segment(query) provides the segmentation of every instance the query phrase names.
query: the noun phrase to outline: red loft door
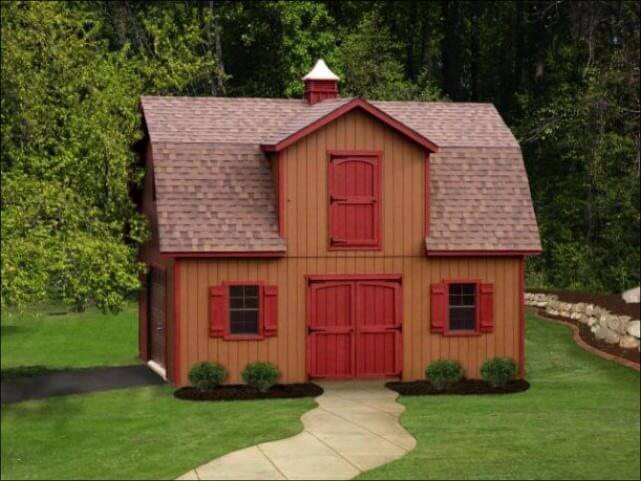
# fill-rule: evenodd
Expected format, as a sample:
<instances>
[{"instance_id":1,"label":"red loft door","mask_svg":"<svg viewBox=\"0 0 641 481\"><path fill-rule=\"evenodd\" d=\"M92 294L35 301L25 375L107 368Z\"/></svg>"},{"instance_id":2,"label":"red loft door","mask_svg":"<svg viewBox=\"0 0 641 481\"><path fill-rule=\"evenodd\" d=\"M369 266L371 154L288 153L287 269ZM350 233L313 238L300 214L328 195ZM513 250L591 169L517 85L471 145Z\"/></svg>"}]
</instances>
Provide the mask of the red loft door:
<instances>
[{"instance_id":1,"label":"red loft door","mask_svg":"<svg viewBox=\"0 0 641 481\"><path fill-rule=\"evenodd\" d=\"M308 298L309 331L308 338L308 371L311 377L332 378L377 377L400 375L402 362L401 305L401 286L397 283L384 281L312 282L309 289Z\"/></svg>"},{"instance_id":2,"label":"red loft door","mask_svg":"<svg viewBox=\"0 0 641 481\"><path fill-rule=\"evenodd\" d=\"M380 158L376 155L350 156L332 156L329 167L329 225L330 247L335 248L375 248L380 246L380 227L381 167Z\"/></svg>"}]
</instances>

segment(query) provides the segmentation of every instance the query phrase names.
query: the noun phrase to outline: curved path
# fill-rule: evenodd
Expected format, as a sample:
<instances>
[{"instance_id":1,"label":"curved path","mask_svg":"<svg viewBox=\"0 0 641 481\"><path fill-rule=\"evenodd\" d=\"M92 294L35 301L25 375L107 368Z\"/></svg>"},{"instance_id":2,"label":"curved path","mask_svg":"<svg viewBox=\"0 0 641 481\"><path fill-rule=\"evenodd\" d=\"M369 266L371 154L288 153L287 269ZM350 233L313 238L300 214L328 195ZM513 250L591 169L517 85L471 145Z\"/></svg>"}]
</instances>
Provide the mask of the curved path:
<instances>
[{"instance_id":1,"label":"curved path","mask_svg":"<svg viewBox=\"0 0 641 481\"><path fill-rule=\"evenodd\" d=\"M320 405L302 416L303 432L290 438L261 444L227 454L189 472L177 479L199 479L204 480L227 479L231 480L258 479L350 479L362 472L400 458L415 447L415 439L397 422L404 407L394 401L398 394L385 388L384 381L319 382L325 392L315 400Z\"/></svg>"}]
</instances>

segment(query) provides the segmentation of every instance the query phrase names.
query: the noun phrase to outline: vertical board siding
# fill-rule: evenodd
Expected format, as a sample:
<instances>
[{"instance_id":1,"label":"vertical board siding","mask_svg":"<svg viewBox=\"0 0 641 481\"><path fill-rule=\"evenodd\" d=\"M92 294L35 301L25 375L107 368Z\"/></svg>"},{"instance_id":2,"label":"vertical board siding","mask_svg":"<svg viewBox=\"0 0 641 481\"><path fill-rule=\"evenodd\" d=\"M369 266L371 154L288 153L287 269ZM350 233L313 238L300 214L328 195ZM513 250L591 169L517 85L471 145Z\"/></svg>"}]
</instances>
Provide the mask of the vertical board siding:
<instances>
[{"instance_id":1,"label":"vertical board siding","mask_svg":"<svg viewBox=\"0 0 641 481\"><path fill-rule=\"evenodd\" d=\"M339 257L388 256L424 256L424 178L425 156L423 149L362 111L353 111L302 139L285 150L280 156L286 173L285 198L286 203L285 210L289 257L302 257L335 256ZM381 228L382 250L330 251L328 243L328 153L332 150L358 150L383 151L382 164L382 203Z\"/></svg>"},{"instance_id":2,"label":"vertical board siding","mask_svg":"<svg viewBox=\"0 0 641 481\"><path fill-rule=\"evenodd\" d=\"M398 274L402 275L403 343L403 379L408 380L423 378L425 368L429 362L441 358L452 358L461 361L469 377L478 377L480 365L484 359L498 355L518 358L519 323L518 294L519 258L457 258L453 259L414 257L372 258L363 257L320 257L316 258L254 259L180 259L181 293L180 311L181 327L181 376L178 384L186 384L188 370L194 363L205 360L220 362L230 370L229 383L241 382L240 373L247 363L258 360L276 363L283 373L282 382L302 382L306 380L307 296L306 274ZM278 286L278 335L260 340L231 341L208 336L209 309L206 301L209 287L228 281L254 279ZM449 278L477 278L494 284L495 296L495 324L494 332L471 337L447 337L430 333L430 284Z\"/></svg>"},{"instance_id":3,"label":"vertical board siding","mask_svg":"<svg viewBox=\"0 0 641 481\"><path fill-rule=\"evenodd\" d=\"M519 258L502 257L488 258L478 257L426 258L424 252L425 214L425 153L423 149L362 111L355 110L339 118L279 153L279 165L273 169L283 169L284 186L285 235L288 247L287 257L276 259L227 258L179 259L179 357L180 374L176 384L186 384L188 369L196 362L207 360L220 362L230 370L229 383L242 383L240 373L247 363L258 360L276 363L283 373L282 382L304 382L307 378L307 275L324 274L398 274L402 275L403 349L402 365L404 380L422 379L426 365L439 358L451 358L462 362L468 377L478 377L481 363L487 358L500 355L518 359L519 351ZM328 154L330 150L365 150L382 151L381 250L329 250L328 233ZM208 288L229 281L253 279L278 287L278 335L260 340L229 340L209 337ZM495 319L493 332L471 337L447 337L430 333L430 284L453 278L477 278L494 284ZM168 364L172 365L175 353L169 349ZM173 324L169 323L168 337L174 338Z\"/></svg>"}]
</instances>

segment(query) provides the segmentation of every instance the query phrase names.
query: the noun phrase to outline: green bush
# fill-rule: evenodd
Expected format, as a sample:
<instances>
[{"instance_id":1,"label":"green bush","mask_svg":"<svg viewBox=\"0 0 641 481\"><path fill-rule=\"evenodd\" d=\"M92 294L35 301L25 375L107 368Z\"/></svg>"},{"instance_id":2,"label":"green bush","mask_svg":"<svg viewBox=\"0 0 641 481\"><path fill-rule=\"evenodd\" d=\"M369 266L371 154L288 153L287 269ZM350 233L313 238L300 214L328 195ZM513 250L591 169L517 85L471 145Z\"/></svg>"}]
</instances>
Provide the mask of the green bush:
<instances>
[{"instance_id":1,"label":"green bush","mask_svg":"<svg viewBox=\"0 0 641 481\"><path fill-rule=\"evenodd\" d=\"M275 365L265 362L255 362L247 365L242 373L243 380L249 385L256 388L261 392L266 392L277 383L281 376L281 373Z\"/></svg>"},{"instance_id":2,"label":"green bush","mask_svg":"<svg viewBox=\"0 0 641 481\"><path fill-rule=\"evenodd\" d=\"M221 384L227 377L227 370L221 364L209 362L202 362L194 364L189 372L188 377L191 385L201 391L211 391Z\"/></svg>"},{"instance_id":3,"label":"green bush","mask_svg":"<svg viewBox=\"0 0 641 481\"><path fill-rule=\"evenodd\" d=\"M441 391L447 389L462 379L464 375L463 367L458 362L451 360L437 360L430 364L425 371L426 377L437 390Z\"/></svg>"},{"instance_id":4,"label":"green bush","mask_svg":"<svg viewBox=\"0 0 641 481\"><path fill-rule=\"evenodd\" d=\"M503 387L510 381L515 378L517 367L515 361L510 358L495 357L487 360L481 366L481 377L493 387Z\"/></svg>"}]
</instances>

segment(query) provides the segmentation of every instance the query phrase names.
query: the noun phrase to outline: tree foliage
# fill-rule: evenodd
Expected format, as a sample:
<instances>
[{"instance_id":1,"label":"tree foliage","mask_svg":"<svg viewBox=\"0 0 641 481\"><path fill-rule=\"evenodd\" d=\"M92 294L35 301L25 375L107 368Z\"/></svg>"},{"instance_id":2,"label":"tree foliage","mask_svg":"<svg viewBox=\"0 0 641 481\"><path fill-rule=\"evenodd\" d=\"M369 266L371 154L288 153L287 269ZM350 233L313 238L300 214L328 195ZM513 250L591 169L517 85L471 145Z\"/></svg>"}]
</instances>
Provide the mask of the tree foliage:
<instances>
[{"instance_id":1,"label":"tree foliage","mask_svg":"<svg viewBox=\"0 0 641 481\"><path fill-rule=\"evenodd\" d=\"M119 309L128 293L137 288L141 268L135 252L148 233L129 194L142 177L134 146L143 135L138 106L140 94L300 97L303 86L300 78L320 56L342 77L341 92L375 99L481 101L494 103L522 143L545 252L528 263L529 282L553 286L615 291L639 282L639 108L639 6L638 2L562 1L506 2L441 1L243 2L212 0L185 2L118 2L2 2L1 118L2 122L2 305L19 305L53 298L81 308L92 302L105 309Z\"/></svg>"}]
</instances>

